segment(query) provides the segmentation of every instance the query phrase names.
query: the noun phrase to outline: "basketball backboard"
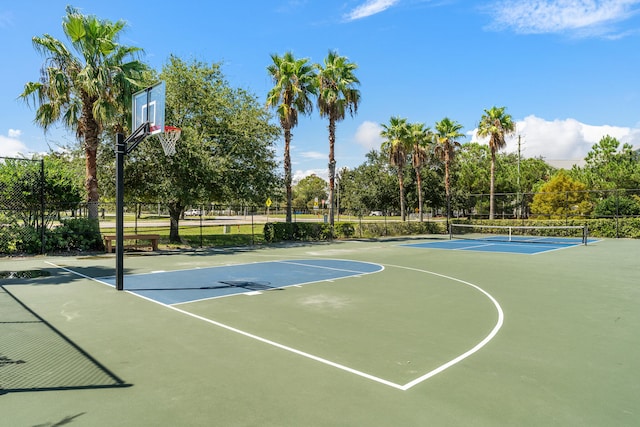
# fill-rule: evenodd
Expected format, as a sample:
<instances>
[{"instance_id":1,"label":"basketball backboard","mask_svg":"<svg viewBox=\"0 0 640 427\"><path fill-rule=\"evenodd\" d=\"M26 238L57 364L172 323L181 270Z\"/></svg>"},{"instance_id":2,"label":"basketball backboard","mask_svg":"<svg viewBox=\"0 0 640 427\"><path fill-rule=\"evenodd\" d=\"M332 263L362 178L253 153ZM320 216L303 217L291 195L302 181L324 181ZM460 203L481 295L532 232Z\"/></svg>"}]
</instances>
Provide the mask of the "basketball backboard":
<instances>
[{"instance_id":1,"label":"basketball backboard","mask_svg":"<svg viewBox=\"0 0 640 427\"><path fill-rule=\"evenodd\" d=\"M153 135L164 131L165 125L165 82L162 81L154 85L138 92L133 95L132 126L132 131L139 128L143 124L149 122L149 133Z\"/></svg>"}]
</instances>

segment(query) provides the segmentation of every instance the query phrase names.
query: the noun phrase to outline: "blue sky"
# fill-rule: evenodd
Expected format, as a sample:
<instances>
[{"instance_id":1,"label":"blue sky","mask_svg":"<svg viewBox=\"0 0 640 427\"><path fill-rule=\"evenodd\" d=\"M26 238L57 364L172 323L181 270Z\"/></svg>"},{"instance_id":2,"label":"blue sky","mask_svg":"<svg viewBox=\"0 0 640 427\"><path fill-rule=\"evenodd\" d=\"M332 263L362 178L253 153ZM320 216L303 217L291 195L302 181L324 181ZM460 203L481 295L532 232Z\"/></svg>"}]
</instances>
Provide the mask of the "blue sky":
<instances>
[{"instance_id":1,"label":"blue sky","mask_svg":"<svg viewBox=\"0 0 640 427\"><path fill-rule=\"evenodd\" d=\"M61 27L65 6L70 3L86 14L112 20L124 19L128 24L120 43L144 48L142 60L159 70L172 53L188 61L223 62L223 71L232 85L250 90L263 103L272 84L266 70L271 53L291 52L321 63L330 48L358 64L357 75L360 79L361 102L357 115L338 123L336 151L337 168L360 166L367 151L380 146L379 127L395 115L431 126L446 116L463 124L467 142L475 140L474 131L485 108L504 105L517 123L524 157L543 156L547 161L568 165L581 159L602 136L609 134L640 149L640 0L499 0L479 1L457 0L341 0L169 1L139 2L133 1L31 0L0 3L0 44L4 50L0 70L0 155L39 152L72 142L74 137L59 127L45 134L33 124L34 111L17 98L27 81L37 80L43 59L32 47L31 37L47 33L64 40ZM310 117L303 117L293 131L292 154L293 169L297 178L311 173L326 176L328 149L327 122L314 111ZM508 145L506 151L516 151L515 138ZM283 144L278 142L279 156Z\"/></svg>"}]
</instances>

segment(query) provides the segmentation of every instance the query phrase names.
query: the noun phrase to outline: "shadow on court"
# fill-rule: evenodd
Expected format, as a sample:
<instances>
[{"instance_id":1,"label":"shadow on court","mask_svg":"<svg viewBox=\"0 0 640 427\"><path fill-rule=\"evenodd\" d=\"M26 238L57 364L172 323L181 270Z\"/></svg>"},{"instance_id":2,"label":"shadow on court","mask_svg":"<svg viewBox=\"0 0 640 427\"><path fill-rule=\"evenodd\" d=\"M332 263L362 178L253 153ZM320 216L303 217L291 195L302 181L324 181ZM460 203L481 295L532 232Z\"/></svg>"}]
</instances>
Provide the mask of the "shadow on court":
<instances>
[{"instance_id":1,"label":"shadow on court","mask_svg":"<svg viewBox=\"0 0 640 427\"><path fill-rule=\"evenodd\" d=\"M230 289L238 288L250 291L279 291L284 290L283 288L270 286L269 282L238 281L220 281L221 285L190 287L174 287L150 288L126 289L133 292L140 291L179 291L202 290L207 290Z\"/></svg>"},{"instance_id":2,"label":"shadow on court","mask_svg":"<svg viewBox=\"0 0 640 427\"><path fill-rule=\"evenodd\" d=\"M2 339L2 346L0 356L0 395L8 393L22 392L51 391L126 387L130 386L100 363L84 350L32 310L4 287L0 285L0 335Z\"/></svg>"}]
</instances>

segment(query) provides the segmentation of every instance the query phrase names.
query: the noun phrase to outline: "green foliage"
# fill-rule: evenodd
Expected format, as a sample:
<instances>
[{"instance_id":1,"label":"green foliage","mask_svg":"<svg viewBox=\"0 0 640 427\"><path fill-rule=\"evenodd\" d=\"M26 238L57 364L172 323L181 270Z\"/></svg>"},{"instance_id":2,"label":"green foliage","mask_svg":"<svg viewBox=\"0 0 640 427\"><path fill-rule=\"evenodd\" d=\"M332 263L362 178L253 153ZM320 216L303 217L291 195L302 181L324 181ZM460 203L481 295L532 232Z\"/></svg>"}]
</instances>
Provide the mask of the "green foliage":
<instances>
[{"instance_id":1,"label":"green foliage","mask_svg":"<svg viewBox=\"0 0 640 427\"><path fill-rule=\"evenodd\" d=\"M350 223L344 223L340 222L342 223L336 223L334 229L337 236L340 237L349 238L353 236L355 232L355 229L354 224Z\"/></svg>"},{"instance_id":2,"label":"green foliage","mask_svg":"<svg viewBox=\"0 0 640 427\"><path fill-rule=\"evenodd\" d=\"M46 252L73 251L99 251L104 250L104 246L101 235L98 221L94 219L82 218L62 220L60 225L52 229L47 231L45 238L46 246Z\"/></svg>"},{"instance_id":3,"label":"green foliage","mask_svg":"<svg viewBox=\"0 0 640 427\"><path fill-rule=\"evenodd\" d=\"M636 217L629 217L627 218L601 218L595 219L569 218L561 220L544 219L515 220L479 220L473 221L474 224L508 226L508 225L519 226L582 226L587 225L589 238L640 238L640 218ZM452 222L461 223L470 223L470 221L455 220ZM557 233L557 231L549 230L549 233Z\"/></svg>"},{"instance_id":4,"label":"green foliage","mask_svg":"<svg viewBox=\"0 0 640 427\"><path fill-rule=\"evenodd\" d=\"M55 216L48 213L57 211L75 209L81 202L81 189L76 174L69 161L63 155L52 153L39 160L6 159L0 163L0 205L7 216L4 223L19 222L38 228L44 215L45 223Z\"/></svg>"},{"instance_id":5,"label":"green foliage","mask_svg":"<svg viewBox=\"0 0 640 427\"><path fill-rule=\"evenodd\" d=\"M640 153L634 150L630 144L624 144L620 150L620 141L606 134L597 144L593 145L591 150L585 159L586 164L583 168L575 167L572 171L574 177L587 184L590 189L631 189L640 188Z\"/></svg>"},{"instance_id":6,"label":"green foliage","mask_svg":"<svg viewBox=\"0 0 640 427\"><path fill-rule=\"evenodd\" d=\"M183 210L187 207L210 201L245 204L252 203L262 205L265 199L280 183L277 173L274 145L279 133L279 128L270 123L271 116L257 101L256 97L243 89L232 88L225 78L218 63L206 64L198 61L186 62L172 55L160 74L160 78L166 82L166 123L183 129L176 147L176 154L168 158L163 154L159 141L153 138L143 142L128 158L125 167L125 198L149 201L161 199L170 205L172 233L171 242L180 242L178 223Z\"/></svg>"},{"instance_id":7,"label":"green foliage","mask_svg":"<svg viewBox=\"0 0 640 427\"><path fill-rule=\"evenodd\" d=\"M636 196L623 196L613 195L604 199L597 203L594 209L594 214L600 217L615 216L620 215L624 216L635 215L640 215L640 197Z\"/></svg>"},{"instance_id":8,"label":"green foliage","mask_svg":"<svg viewBox=\"0 0 640 427\"><path fill-rule=\"evenodd\" d=\"M134 59L140 49L123 45L118 40L125 25L124 21L113 22L82 14L77 8L68 5L62 23L63 30L72 48L48 34L33 37L33 46L45 57L38 81L26 83L21 98L32 103L36 109L34 122L46 130L55 123L60 123L67 129L77 134L82 143L86 156L86 189L87 199L90 203L90 215L97 218L98 187L96 155L100 140L100 130L113 126L121 128L125 126L131 94L144 85L144 76L147 66Z\"/></svg>"},{"instance_id":9,"label":"green foliage","mask_svg":"<svg viewBox=\"0 0 640 427\"><path fill-rule=\"evenodd\" d=\"M380 152L373 150L366 154L366 162L352 170L343 169L340 173L339 185L340 207L348 209L356 214L365 215L374 210L388 211L399 210L398 187L398 181L387 166L386 160Z\"/></svg>"},{"instance_id":10,"label":"green foliage","mask_svg":"<svg viewBox=\"0 0 640 427\"><path fill-rule=\"evenodd\" d=\"M278 118L284 134L284 183L285 189L286 223L292 222L292 177L290 147L292 136L291 129L297 126L299 114L305 115L311 113L313 106L311 98L318 93L316 67L308 62L308 58L296 59L291 52L287 52L282 56L271 54L272 63L266 68L275 86L267 94L266 106L276 109Z\"/></svg>"},{"instance_id":11,"label":"green foliage","mask_svg":"<svg viewBox=\"0 0 640 427\"><path fill-rule=\"evenodd\" d=\"M537 215L551 219L559 219L569 217L580 217L590 214L592 207L589 194L586 190L586 185L572 179L564 170L560 170L551 180L540 188L540 192L535 195L531 207L531 211L532 215Z\"/></svg>"},{"instance_id":12,"label":"green foliage","mask_svg":"<svg viewBox=\"0 0 640 427\"><path fill-rule=\"evenodd\" d=\"M330 240L334 238L348 238L354 235L356 229L353 223L336 223L332 232L332 228L330 224L326 223L306 223L308 222L282 223L267 223L264 227L264 235L265 241L269 243L285 241L321 241Z\"/></svg>"},{"instance_id":13,"label":"green foliage","mask_svg":"<svg viewBox=\"0 0 640 427\"><path fill-rule=\"evenodd\" d=\"M314 208L315 199L322 200L327 200L327 195L328 185L326 181L314 174L312 174L300 180L297 185L293 189L293 206L305 206L310 209Z\"/></svg>"},{"instance_id":14,"label":"green foliage","mask_svg":"<svg viewBox=\"0 0 640 427\"><path fill-rule=\"evenodd\" d=\"M286 241L322 241L334 238L351 238L356 237L373 238L385 236L395 236L429 234L442 234L446 232L444 223L436 222L377 222L355 223L345 222L335 223L333 235L330 225L322 223L267 223L264 228L264 236L267 243Z\"/></svg>"},{"instance_id":15,"label":"green foliage","mask_svg":"<svg viewBox=\"0 0 640 427\"><path fill-rule=\"evenodd\" d=\"M75 219L62 220L61 224L51 229L47 229L44 234L45 244L44 248L46 253L77 251L103 251L104 247L98 221L93 219L79 218ZM42 248L41 239L41 229L30 225L13 225L0 228L0 253L7 254L23 253L32 254L40 253Z\"/></svg>"},{"instance_id":16,"label":"green foliage","mask_svg":"<svg viewBox=\"0 0 640 427\"><path fill-rule=\"evenodd\" d=\"M35 254L41 252L41 237L37 228L29 225L21 226L15 224L7 226L0 227L0 253L5 254L26 253Z\"/></svg>"}]
</instances>

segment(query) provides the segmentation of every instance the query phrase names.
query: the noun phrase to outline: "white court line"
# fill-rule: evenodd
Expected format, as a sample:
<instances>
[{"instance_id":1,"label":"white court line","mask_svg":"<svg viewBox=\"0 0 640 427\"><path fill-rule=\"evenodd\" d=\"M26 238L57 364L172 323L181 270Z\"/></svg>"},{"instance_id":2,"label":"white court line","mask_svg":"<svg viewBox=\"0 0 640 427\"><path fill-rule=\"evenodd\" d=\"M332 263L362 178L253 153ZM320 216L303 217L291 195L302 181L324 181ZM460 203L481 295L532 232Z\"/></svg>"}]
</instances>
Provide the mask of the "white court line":
<instances>
[{"instance_id":1,"label":"white court line","mask_svg":"<svg viewBox=\"0 0 640 427\"><path fill-rule=\"evenodd\" d=\"M393 265L388 266L415 271L433 275L458 282L471 287L477 290L486 296L494 305L498 313L498 321L490 333L481 341L478 344L462 354L431 371L402 386L401 390L406 390L430 378L463 360L475 353L484 347L487 343L493 339L501 328L504 322L504 313L500 305L494 297L478 286L466 281L449 276L425 270L415 268Z\"/></svg>"},{"instance_id":2,"label":"white court line","mask_svg":"<svg viewBox=\"0 0 640 427\"><path fill-rule=\"evenodd\" d=\"M272 261L278 263L295 265L299 266L330 270L335 271L341 271L343 272L354 273L358 275L363 275L380 272L384 270L384 266L380 264L370 262L362 261L355 261L359 263L381 266L381 270L372 272L364 272L346 269L340 268L330 267L318 265L306 264L301 262L297 262L280 260L281 261ZM326 260L333 260L331 259L320 258Z\"/></svg>"},{"instance_id":3,"label":"white court line","mask_svg":"<svg viewBox=\"0 0 640 427\"><path fill-rule=\"evenodd\" d=\"M181 309L171 305L168 305L130 291L124 292L157 304L188 316L230 331L281 349L342 370L394 388L402 390L402 386L394 383L337 363L270 340L233 327L198 315ZM75 271L49 262L45 262L48 264L84 278L112 287L110 284Z\"/></svg>"},{"instance_id":4,"label":"white court line","mask_svg":"<svg viewBox=\"0 0 640 427\"><path fill-rule=\"evenodd\" d=\"M400 390L405 391L444 371L477 352L495 337L504 323L504 313L498 302L487 292L478 286L463 280L426 270L409 267L387 264L391 267L409 270L429 274L458 282L471 287L482 293L494 304L498 313L498 321L489 334L471 349L427 373L403 385L398 384L337 363L273 341L230 326L160 302L129 291L124 291L130 294L165 307L188 316L239 334L278 348L353 374ZM110 286L110 284L49 262L45 262L51 265L90 280Z\"/></svg>"},{"instance_id":5,"label":"white court line","mask_svg":"<svg viewBox=\"0 0 640 427\"><path fill-rule=\"evenodd\" d=\"M306 267L311 267L319 269L323 269L353 273L354 275L346 277L353 278L359 278L363 276L380 272L384 270L384 266L380 264L376 263L360 261L355 261L378 266L381 268L379 271L367 272L354 271L323 266L312 265L301 263L290 262L288 261L275 261L266 261L251 263L252 264L284 263ZM233 294L221 295L174 303L172 306L175 306L217 299L236 296L237 295L244 295L247 293L235 293ZM281 289L285 289L289 287L296 287L300 288L306 285L327 282L332 283L337 279L322 279L288 285L273 287L272 290ZM233 264L232 266L240 266L244 264ZM320 258L324 260L332 260L334 259ZM217 268L217 266L213 267L206 267L209 268ZM341 279L345 277L339 277L337 280ZM178 271L186 271L184 270L175 270Z\"/></svg>"},{"instance_id":6,"label":"white court line","mask_svg":"<svg viewBox=\"0 0 640 427\"><path fill-rule=\"evenodd\" d=\"M475 244L471 246L455 247L451 250L466 250L484 247L491 246L495 246L495 244L491 243L485 243L483 244Z\"/></svg>"}]
</instances>

